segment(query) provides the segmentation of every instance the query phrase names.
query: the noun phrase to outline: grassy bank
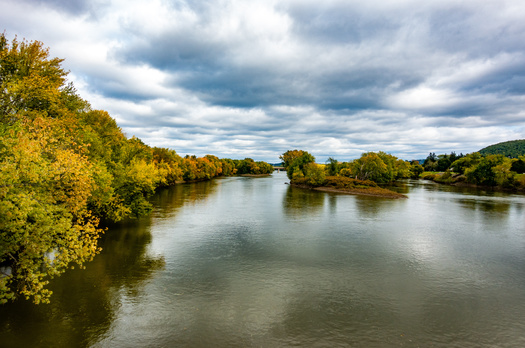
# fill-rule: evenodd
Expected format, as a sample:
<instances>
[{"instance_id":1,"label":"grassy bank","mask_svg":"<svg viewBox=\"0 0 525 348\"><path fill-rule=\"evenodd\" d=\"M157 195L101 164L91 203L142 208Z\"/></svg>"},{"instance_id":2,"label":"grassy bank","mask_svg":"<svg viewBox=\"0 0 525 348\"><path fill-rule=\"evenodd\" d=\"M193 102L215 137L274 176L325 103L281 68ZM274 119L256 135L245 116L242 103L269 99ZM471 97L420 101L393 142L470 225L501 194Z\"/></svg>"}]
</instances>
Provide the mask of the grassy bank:
<instances>
[{"instance_id":1,"label":"grassy bank","mask_svg":"<svg viewBox=\"0 0 525 348\"><path fill-rule=\"evenodd\" d=\"M294 186L304 188L327 192L332 192L357 195L364 195L381 197L386 198L401 199L408 198L407 196L384 188L380 187L374 182L367 180L359 180L351 178L339 176L328 176L320 183L312 183L308 178L299 178L292 180L290 184Z\"/></svg>"}]
</instances>

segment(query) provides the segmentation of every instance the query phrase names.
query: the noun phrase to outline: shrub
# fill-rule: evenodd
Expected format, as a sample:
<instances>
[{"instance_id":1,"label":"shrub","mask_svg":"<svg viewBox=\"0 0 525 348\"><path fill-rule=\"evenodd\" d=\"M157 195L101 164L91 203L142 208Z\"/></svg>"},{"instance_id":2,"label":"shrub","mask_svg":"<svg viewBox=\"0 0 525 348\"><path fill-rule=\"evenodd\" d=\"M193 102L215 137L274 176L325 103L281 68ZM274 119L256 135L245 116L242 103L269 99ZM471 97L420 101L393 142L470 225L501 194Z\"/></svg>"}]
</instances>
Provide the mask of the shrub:
<instances>
[{"instance_id":1,"label":"shrub","mask_svg":"<svg viewBox=\"0 0 525 348\"><path fill-rule=\"evenodd\" d=\"M428 172L424 172L421 174L421 178L427 180L431 180L433 181L437 175L436 173Z\"/></svg>"}]
</instances>

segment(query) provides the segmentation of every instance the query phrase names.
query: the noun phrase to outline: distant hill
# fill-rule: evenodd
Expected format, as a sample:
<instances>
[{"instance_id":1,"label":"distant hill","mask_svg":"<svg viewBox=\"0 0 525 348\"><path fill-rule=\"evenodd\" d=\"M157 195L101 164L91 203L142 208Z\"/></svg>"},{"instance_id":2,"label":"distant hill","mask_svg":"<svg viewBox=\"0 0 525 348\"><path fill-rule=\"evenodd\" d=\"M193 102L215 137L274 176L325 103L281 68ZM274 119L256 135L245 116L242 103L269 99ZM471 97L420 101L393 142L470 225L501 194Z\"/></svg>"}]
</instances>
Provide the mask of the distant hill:
<instances>
[{"instance_id":1,"label":"distant hill","mask_svg":"<svg viewBox=\"0 0 525 348\"><path fill-rule=\"evenodd\" d=\"M525 155L525 139L520 140L516 140L503 142L488 146L478 151L483 155L501 154L507 157L516 158L521 155Z\"/></svg>"}]
</instances>

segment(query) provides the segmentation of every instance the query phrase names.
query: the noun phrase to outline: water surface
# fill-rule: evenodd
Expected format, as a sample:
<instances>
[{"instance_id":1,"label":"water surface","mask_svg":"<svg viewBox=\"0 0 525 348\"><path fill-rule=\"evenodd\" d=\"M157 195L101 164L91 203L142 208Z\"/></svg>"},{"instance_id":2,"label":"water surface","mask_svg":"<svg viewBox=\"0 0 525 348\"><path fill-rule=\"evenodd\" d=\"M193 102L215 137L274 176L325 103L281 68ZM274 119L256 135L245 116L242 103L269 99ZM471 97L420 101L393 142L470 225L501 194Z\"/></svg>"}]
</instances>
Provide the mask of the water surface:
<instances>
[{"instance_id":1,"label":"water surface","mask_svg":"<svg viewBox=\"0 0 525 348\"><path fill-rule=\"evenodd\" d=\"M151 217L111 227L101 242L104 250L84 271L73 270L52 283L54 294L50 305L34 305L24 301L0 307L0 347L9 347L397 347L525 347L525 196L455 188L422 181L410 181L397 188L410 198L397 200L319 192L289 187L285 174L279 173L267 178L226 178L203 183L180 185L160 192L155 198L155 210Z\"/></svg>"}]
</instances>

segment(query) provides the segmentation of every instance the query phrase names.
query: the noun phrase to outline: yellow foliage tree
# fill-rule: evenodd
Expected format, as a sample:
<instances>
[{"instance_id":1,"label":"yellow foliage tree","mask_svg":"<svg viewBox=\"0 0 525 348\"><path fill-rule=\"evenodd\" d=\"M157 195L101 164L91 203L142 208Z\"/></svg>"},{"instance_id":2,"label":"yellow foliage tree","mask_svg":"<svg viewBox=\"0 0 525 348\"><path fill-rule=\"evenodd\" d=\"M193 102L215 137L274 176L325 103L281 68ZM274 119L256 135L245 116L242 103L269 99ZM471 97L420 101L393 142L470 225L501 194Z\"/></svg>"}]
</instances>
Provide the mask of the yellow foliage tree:
<instances>
[{"instance_id":1,"label":"yellow foliage tree","mask_svg":"<svg viewBox=\"0 0 525 348\"><path fill-rule=\"evenodd\" d=\"M93 189L92 168L86 157L69 149L57 149L49 128L45 125L38 128L38 132L34 132L34 127L20 124L8 129L2 124L0 142L0 180L2 184L0 192L0 262L2 273L0 277L0 304L19 295L34 299L34 303L47 302L51 292L45 288L49 278L64 272L72 263L80 265L89 260L98 252L97 242L101 229L97 228L98 220L87 208L87 202Z\"/></svg>"}]
</instances>

